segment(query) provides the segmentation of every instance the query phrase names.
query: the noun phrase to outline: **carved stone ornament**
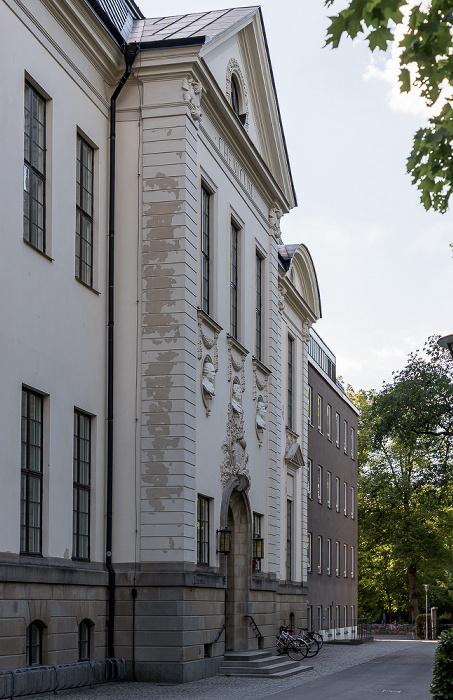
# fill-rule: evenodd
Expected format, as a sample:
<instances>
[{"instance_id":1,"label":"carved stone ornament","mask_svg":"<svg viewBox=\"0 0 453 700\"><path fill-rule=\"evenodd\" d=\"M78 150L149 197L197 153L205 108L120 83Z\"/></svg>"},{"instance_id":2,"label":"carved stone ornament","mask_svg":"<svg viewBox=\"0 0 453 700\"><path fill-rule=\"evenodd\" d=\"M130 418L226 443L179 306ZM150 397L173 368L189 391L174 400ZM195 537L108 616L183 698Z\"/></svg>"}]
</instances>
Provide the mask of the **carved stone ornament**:
<instances>
[{"instance_id":1,"label":"carved stone ornament","mask_svg":"<svg viewBox=\"0 0 453 700\"><path fill-rule=\"evenodd\" d=\"M238 62L235 58L231 58L228 63L226 74L226 90L225 92L227 101L231 104L231 79L233 74L234 74L239 84L239 88L241 92L242 104L242 109L245 116L244 128L247 132L249 128L249 100L245 81L240 67Z\"/></svg>"},{"instance_id":2,"label":"carved stone ornament","mask_svg":"<svg viewBox=\"0 0 453 700\"><path fill-rule=\"evenodd\" d=\"M310 340L310 335L309 331L310 331L311 324L308 320L304 320L302 326L302 338L304 342L308 344Z\"/></svg>"},{"instance_id":3,"label":"carved stone ornament","mask_svg":"<svg viewBox=\"0 0 453 700\"><path fill-rule=\"evenodd\" d=\"M259 444L261 446L264 431L267 429L267 406L262 396L259 395L256 402L256 415L255 424L256 432Z\"/></svg>"},{"instance_id":4,"label":"carved stone ornament","mask_svg":"<svg viewBox=\"0 0 453 700\"><path fill-rule=\"evenodd\" d=\"M222 450L225 457L220 467L221 477L221 482L223 489L232 477L245 475L250 483L250 471L247 469L248 455L246 451L247 444L245 439L243 414L234 413L231 403L228 410L227 434L226 438L222 444Z\"/></svg>"},{"instance_id":5,"label":"carved stone ornament","mask_svg":"<svg viewBox=\"0 0 453 700\"><path fill-rule=\"evenodd\" d=\"M211 405L215 395L215 368L212 359L210 355L206 355L202 363L201 378L201 387L203 403L206 410L206 415L210 415Z\"/></svg>"},{"instance_id":6,"label":"carved stone ornament","mask_svg":"<svg viewBox=\"0 0 453 700\"><path fill-rule=\"evenodd\" d=\"M278 309L281 315L284 312L285 298L287 291L280 283L278 286Z\"/></svg>"},{"instance_id":7,"label":"carved stone ornament","mask_svg":"<svg viewBox=\"0 0 453 700\"><path fill-rule=\"evenodd\" d=\"M234 373L241 375L240 382L243 388L245 384L245 359L248 353L248 351L237 341L231 336L227 336L228 360L228 381L231 381Z\"/></svg>"},{"instance_id":8,"label":"carved stone ornament","mask_svg":"<svg viewBox=\"0 0 453 700\"><path fill-rule=\"evenodd\" d=\"M280 221L283 215L281 210L276 203L269 209L268 219L270 227L274 236L278 241L281 237Z\"/></svg>"},{"instance_id":9,"label":"carved stone ornament","mask_svg":"<svg viewBox=\"0 0 453 700\"><path fill-rule=\"evenodd\" d=\"M202 359L206 350L209 351L212 358L215 371L216 373L218 370L218 345L217 341L222 329L217 323L201 310L198 310L198 341L197 354L198 360Z\"/></svg>"},{"instance_id":10,"label":"carved stone ornament","mask_svg":"<svg viewBox=\"0 0 453 700\"><path fill-rule=\"evenodd\" d=\"M267 404L269 396L269 376L271 373L269 369L254 357L252 361L253 371L253 399L256 400L259 394L263 394L263 401Z\"/></svg>"},{"instance_id":11,"label":"carved stone ornament","mask_svg":"<svg viewBox=\"0 0 453 700\"><path fill-rule=\"evenodd\" d=\"M286 433L285 450L285 454L289 452L288 451L293 445L297 443L300 436L296 433L287 427L286 428Z\"/></svg>"},{"instance_id":12,"label":"carved stone ornament","mask_svg":"<svg viewBox=\"0 0 453 700\"><path fill-rule=\"evenodd\" d=\"M193 119L197 126L198 127L202 117L201 106L200 106L203 89L201 83L196 79L191 76L188 76L183 79L182 85L183 95L183 100L186 102Z\"/></svg>"}]
</instances>

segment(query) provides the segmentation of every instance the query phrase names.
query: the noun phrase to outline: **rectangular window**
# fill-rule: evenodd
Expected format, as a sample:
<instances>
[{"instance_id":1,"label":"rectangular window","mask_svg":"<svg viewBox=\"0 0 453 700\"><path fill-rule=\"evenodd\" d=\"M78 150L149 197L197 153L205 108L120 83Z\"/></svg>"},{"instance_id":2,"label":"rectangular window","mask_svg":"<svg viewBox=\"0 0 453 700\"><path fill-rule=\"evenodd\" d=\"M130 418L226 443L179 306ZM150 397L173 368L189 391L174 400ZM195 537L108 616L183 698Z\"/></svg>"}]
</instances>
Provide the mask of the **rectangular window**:
<instances>
[{"instance_id":1,"label":"rectangular window","mask_svg":"<svg viewBox=\"0 0 453 700\"><path fill-rule=\"evenodd\" d=\"M336 507L336 512L340 512L340 478L336 476L335 483L335 487Z\"/></svg>"},{"instance_id":2,"label":"rectangular window","mask_svg":"<svg viewBox=\"0 0 453 700\"><path fill-rule=\"evenodd\" d=\"M350 490L351 506L351 518L354 519L355 515L355 488L353 487L352 486Z\"/></svg>"},{"instance_id":3,"label":"rectangular window","mask_svg":"<svg viewBox=\"0 0 453 700\"><path fill-rule=\"evenodd\" d=\"M318 574L322 574L322 548L323 550L322 543L322 536L318 536L318 567L317 565L318 570Z\"/></svg>"},{"instance_id":4,"label":"rectangular window","mask_svg":"<svg viewBox=\"0 0 453 700\"><path fill-rule=\"evenodd\" d=\"M262 520L262 515L257 513L253 513L253 520L252 524L253 528L253 538L261 538L261 534L262 526L261 528ZM261 571L261 559L253 558L253 571Z\"/></svg>"},{"instance_id":5,"label":"rectangular window","mask_svg":"<svg viewBox=\"0 0 453 700\"><path fill-rule=\"evenodd\" d=\"M323 399L319 394L317 403L318 407L318 430L321 434L323 431Z\"/></svg>"},{"instance_id":6,"label":"rectangular window","mask_svg":"<svg viewBox=\"0 0 453 700\"><path fill-rule=\"evenodd\" d=\"M255 356L258 360L262 360L262 263L262 259L256 251L255 262Z\"/></svg>"},{"instance_id":7,"label":"rectangular window","mask_svg":"<svg viewBox=\"0 0 453 700\"><path fill-rule=\"evenodd\" d=\"M309 605L307 605L307 626L309 630L312 630L312 607Z\"/></svg>"},{"instance_id":8,"label":"rectangular window","mask_svg":"<svg viewBox=\"0 0 453 700\"><path fill-rule=\"evenodd\" d=\"M346 604L344 607L344 627L347 627L348 625L348 608Z\"/></svg>"},{"instance_id":9,"label":"rectangular window","mask_svg":"<svg viewBox=\"0 0 453 700\"><path fill-rule=\"evenodd\" d=\"M345 543L343 547L344 549L344 578L347 578L348 574L347 557L348 552L348 548L346 544Z\"/></svg>"},{"instance_id":10,"label":"rectangular window","mask_svg":"<svg viewBox=\"0 0 453 700\"><path fill-rule=\"evenodd\" d=\"M204 312L210 314L210 215L210 205L211 195L203 185L201 188L201 307Z\"/></svg>"},{"instance_id":11,"label":"rectangular window","mask_svg":"<svg viewBox=\"0 0 453 700\"><path fill-rule=\"evenodd\" d=\"M336 576L339 577L340 575L340 542L336 540Z\"/></svg>"},{"instance_id":12,"label":"rectangular window","mask_svg":"<svg viewBox=\"0 0 453 700\"><path fill-rule=\"evenodd\" d=\"M202 565L209 565L209 528L210 524L209 517L209 510L210 502L208 498L202 496L198 496L197 501L197 564Z\"/></svg>"},{"instance_id":13,"label":"rectangular window","mask_svg":"<svg viewBox=\"0 0 453 700\"><path fill-rule=\"evenodd\" d=\"M327 505L330 509L332 506L332 474L329 470L327 473L326 481L327 501Z\"/></svg>"},{"instance_id":14,"label":"rectangular window","mask_svg":"<svg viewBox=\"0 0 453 700\"><path fill-rule=\"evenodd\" d=\"M293 429L293 350L294 342L292 338L288 336L287 357L287 424L288 428Z\"/></svg>"},{"instance_id":15,"label":"rectangular window","mask_svg":"<svg viewBox=\"0 0 453 700\"><path fill-rule=\"evenodd\" d=\"M344 506L343 511L345 516L349 515L348 514L348 502L347 504L348 496L348 485L345 481L344 484Z\"/></svg>"},{"instance_id":16,"label":"rectangular window","mask_svg":"<svg viewBox=\"0 0 453 700\"><path fill-rule=\"evenodd\" d=\"M326 572L330 577L331 573L332 553L332 541L329 537L329 539L327 539L327 570Z\"/></svg>"},{"instance_id":17,"label":"rectangular window","mask_svg":"<svg viewBox=\"0 0 453 700\"><path fill-rule=\"evenodd\" d=\"M327 408L326 430L327 437L330 441L332 438L332 408L330 404L329 405L328 403Z\"/></svg>"},{"instance_id":18,"label":"rectangular window","mask_svg":"<svg viewBox=\"0 0 453 700\"><path fill-rule=\"evenodd\" d=\"M328 630L332 629L332 607L330 604L327 608L327 628Z\"/></svg>"},{"instance_id":19,"label":"rectangular window","mask_svg":"<svg viewBox=\"0 0 453 700\"><path fill-rule=\"evenodd\" d=\"M350 436L350 443L351 441L350 450L351 458L354 459L355 455L355 432L354 428L351 427Z\"/></svg>"},{"instance_id":20,"label":"rectangular window","mask_svg":"<svg viewBox=\"0 0 453 700\"><path fill-rule=\"evenodd\" d=\"M73 559L84 560L89 560L90 554L90 495L91 473L91 417L75 409L74 414L73 470Z\"/></svg>"},{"instance_id":21,"label":"rectangular window","mask_svg":"<svg viewBox=\"0 0 453 700\"><path fill-rule=\"evenodd\" d=\"M351 626L353 626L356 624L355 613L355 607L354 605L350 607L351 615Z\"/></svg>"},{"instance_id":22,"label":"rectangular window","mask_svg":"<svg viewBox=\"0 0 453 700\"><path fill-rule=\"evenodd\" d=\"M308 572L312 572L312 533L308 531L307 536L307 570Z\"/></svg>"},{"instance_id":23,"label":"rectangular window","mask_svg":"<svg viewBox=\"0 0 453 700\"><path fill-rule=\"evenodd\" d=\"M288 499L287 502L286 534L286 580L289 581L292 579L292 501Z\"/></svg>"},{"instance_id":24,"label":"rectangular window","mask_svg":"<svg viewBox=\"0 0 453 700\"><path fill-rule=\"evenodd\" d=\"M354 546L351 546L351 578L353 578L354 580L355 574L355 550Z\"/></svg>"},{"instance_id":25,"label":"rectangular window","mask_svg":"<svg viewBox=\"0 0 453 700\"><path fill-rule=\"evenodd\" d=\"M340 415L336 412L335 419L336 441L336 447L339 448L340 446Z\"/></svg>"},{"instance_id":26,"label":"rectangular window","mask_svg":"<svg viewBox=\"0 0 453 700\"><path fill-rule=\"evenodd\" d=\"M313 475L312 460L308 458L307 463L307 495L310 500L313 496L312 489L313 491Z\"/></svg>"},{"instance_id":27,"label":"rectangular window","mask_svg":"<svg viewBox=\"0 0 453 700\"><path fill-rule=\"evenodd\" d=\"M324 629L323 628L323 608L322 606L318 606L318 621L317 619L318 630Z\"/></svg>"},{"instance_id":28,"label":"rectangular window","mask_svg":"<svg viewBox=\"0 0 453 700\"><path fill-rule=\"evenodd\" d=\"M94 151L79 134L77 140L77 161L76 184L76 245L75 260L76 266L75 275L82 282L91 287L93 283L93 203L94 181Z\"/></svg>"},{"instance_id":29,"label":"rectangular window","mask_svg":"<svg viewBox=\"0 0 453 700\"><path fill-rule=\"evenodd\" d=\"M238 338L238 254L239 232L235 225L231 222L230 241L230 335L234 338Z\"/></svg>"},{"instance_id":30,"label":"rectangular window","mask_svg":"<svg viewBox=\"0 0 453 700\"><path fill-rule=\"evenodd\" d=\"M308 421L312 426L313 422L313 392L312 388L309 384L308 387Z\"/></svg>"},{"instance_id":31,"label":"rectangular window","mask_svg":"<svg viewBox=\"0 0 453 700\"><path fill-rule=\"evenodd\" d=\"M46 141L45 137L46 127L46 103L44 98L26 81L24 95L24 207L23 236L25 240L44 254L46 248L45 231L45 195L46 173Z\"/></svg>"},{"instance_id":32,"label":"rectangular window","mask_svg":"<svg viewBox=\"0 0 453 700\"><path fill-rule=\"evenodd\" d=\"M20 553L25 554L42 554L42 502L43 480L43 396L27 389L22 389L21 425L21 503L20 526Z\"/></svg>"},{"instance_id":33,"label":"rectangular window","mask_svg":"<svg viewBox=\"0 0 453 700\"><path fill-rule=\"evenodd\" d=\"M347 421L344 421L344 453L347 454L348 452L348 425Z\"/></svg>"},{"instance_id":34,"label":"rectangular window","mask_svg":"<svg viewBox=\"0 0 453 700\"><path fill-rule=\"evenodd\" d=\"M335 616L336 628L339 629L340 629L340 623L341 625L340 616L340 607L341 606L337 605L335 611Z\"/></svg>"},{"instance_id":35,"label":"rectangular window","mask_svg":"<svg viewBox=\"0 0 453 700\"><path fill-rule=\"evenodd\" d=\"M322 467L318 465L317 489L317 491L318 503L322 503Z\"/></svg>"}]
</instances>

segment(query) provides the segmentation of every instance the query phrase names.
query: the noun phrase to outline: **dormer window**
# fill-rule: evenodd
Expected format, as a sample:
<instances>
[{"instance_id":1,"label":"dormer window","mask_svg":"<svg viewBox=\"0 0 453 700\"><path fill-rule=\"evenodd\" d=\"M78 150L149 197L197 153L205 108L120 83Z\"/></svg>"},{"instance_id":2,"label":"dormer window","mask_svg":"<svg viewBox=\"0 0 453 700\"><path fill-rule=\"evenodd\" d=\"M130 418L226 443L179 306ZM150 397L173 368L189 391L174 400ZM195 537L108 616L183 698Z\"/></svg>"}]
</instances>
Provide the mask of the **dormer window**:
<instances>
[{"instance_id":1,"label":"dormer window","mask_svg":"<svg viewBox=\"0 0 453 700\"><path fill-rule=\"evenodd\" d=\"M230 99L232 108L234 112L240 121L243 126L246 120L246 114L241 114L241 104L242 102L241 95L236 76L234 74L231 76L230 91L231 97Z\"/></svg>"}]
</instances>

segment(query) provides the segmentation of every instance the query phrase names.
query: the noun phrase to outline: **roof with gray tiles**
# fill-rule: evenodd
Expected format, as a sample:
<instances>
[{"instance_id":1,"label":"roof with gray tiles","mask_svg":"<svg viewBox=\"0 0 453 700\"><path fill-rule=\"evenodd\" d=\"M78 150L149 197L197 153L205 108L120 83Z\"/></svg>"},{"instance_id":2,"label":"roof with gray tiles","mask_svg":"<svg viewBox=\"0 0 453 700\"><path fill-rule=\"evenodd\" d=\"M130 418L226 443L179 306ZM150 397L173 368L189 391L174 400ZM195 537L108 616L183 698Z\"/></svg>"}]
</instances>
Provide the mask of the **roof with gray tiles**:
<instances>
[{"instance_id":1,"label":"roof with gray tiles","mask_svg":"<svg viewBox=\"0 0 453 700\"><path fill-rule=\"evenodd\" d=\"M257 10L258 6L217 10L190 14L135 20L128 40L129 42L144 43L157 43L162 42L167 44L180 43L186 40L193 41L197 38L204 38L204 42L212 39Z\"/></svg>"}]
</instances>

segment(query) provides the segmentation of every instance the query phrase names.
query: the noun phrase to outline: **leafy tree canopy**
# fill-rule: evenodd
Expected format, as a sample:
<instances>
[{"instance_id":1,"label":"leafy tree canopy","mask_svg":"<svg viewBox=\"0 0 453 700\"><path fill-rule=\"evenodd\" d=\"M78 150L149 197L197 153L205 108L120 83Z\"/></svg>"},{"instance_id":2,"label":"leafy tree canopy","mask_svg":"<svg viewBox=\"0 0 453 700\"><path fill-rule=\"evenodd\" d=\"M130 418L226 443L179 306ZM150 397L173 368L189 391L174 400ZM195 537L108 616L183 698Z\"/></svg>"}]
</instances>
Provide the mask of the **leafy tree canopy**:
<instances>
[{"instance_id":1,"label":"leafy tree canopy","mask_svg":"<svg viewBox=\"0 0 453 700\"><path fill-rule=\"evenodd\" d=\"M428 106L433 106L442 97L444 104L439 114L429 120L429 126L418 130L415 134L412 151L407 162L407 170L420 192L420 199L426 210L433 209L443 213L447 210L453 186L453 74L453 8L451 0L380 0L348 0L347 7L329 18L331 22L327 35L326 45L337 48L343 35L353 38L363 34L372 52L377 48L384 51L394 39L396 25L404 25L404 31L398 46L400 53L400 92L409 92L413 86L417 87ZM327 8L334 4L336 0L323 0Z\"/></svg>"}]
</instances>

